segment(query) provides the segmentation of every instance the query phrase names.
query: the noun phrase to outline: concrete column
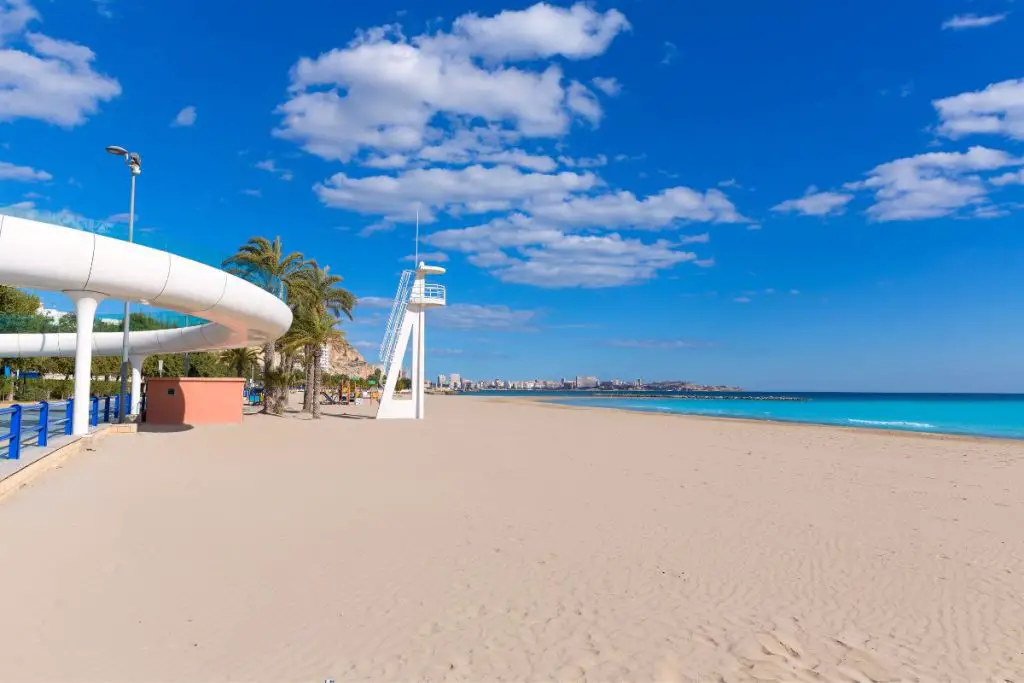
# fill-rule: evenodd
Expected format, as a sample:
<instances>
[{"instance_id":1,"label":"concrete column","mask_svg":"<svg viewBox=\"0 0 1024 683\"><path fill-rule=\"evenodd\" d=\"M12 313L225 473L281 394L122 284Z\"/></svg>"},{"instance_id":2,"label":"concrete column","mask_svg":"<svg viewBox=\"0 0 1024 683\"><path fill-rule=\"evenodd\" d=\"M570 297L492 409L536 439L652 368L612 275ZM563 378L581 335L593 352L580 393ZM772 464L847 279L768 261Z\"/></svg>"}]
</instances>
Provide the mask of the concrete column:
<instances>
[{"instance_id":1,"label":"concrete column","mask_svg":"<svg viewBox=\"0 0 1024 683\"><path fill-rule=\"evenodd\" d=\"M76 324L76 343L72 424L72 435L86 435L89 431L89 423L93 326L98 303L104 299L104 295L94 292L79 291L66 293L75 302Z\"/></svg>"},{"instance_id":2,"label":"concrete column","mask_svg":"<svg viewBox=\"0 0 1024 683\"><path fill-rule=\"evenodd\" d=\"M132 398L131 401L131 415L136 416L140 414L141 400L141 375L143 366L146 356L140 355L134 355L130 357L131 367L131 381L130 390Z\"/></svg>"},{"instance_id":3,"label":"concrete column","mask_svg":"<svg viewBox=\"0 0 1024 683\"><path fill-rule=\"evenodd\" d=\"M410 343L411 369L410 380L410 397L412 404L412 408L413 418L418 417L419 411L418 400L417 383L418 379L421 375L419 348L420 324L420 320L416 305L409 305L406 315L412 316L412 327Z\"/></svg>"},{"instance_id":4,"label":"concrete column","mask_svg":"<svg viewBox=\"0 0 1024 683\"><path fill-rule=\"evenodd\" d=\"M414 388L416 399L416 419L424 419L425 407L425 391L424 386L426 378L425 353L425 319L426 311L422 307L418 312L416 326L417 330L416 339L415 352L418 358L418 375L414 381Z\"/></svg>"}]
</instances>

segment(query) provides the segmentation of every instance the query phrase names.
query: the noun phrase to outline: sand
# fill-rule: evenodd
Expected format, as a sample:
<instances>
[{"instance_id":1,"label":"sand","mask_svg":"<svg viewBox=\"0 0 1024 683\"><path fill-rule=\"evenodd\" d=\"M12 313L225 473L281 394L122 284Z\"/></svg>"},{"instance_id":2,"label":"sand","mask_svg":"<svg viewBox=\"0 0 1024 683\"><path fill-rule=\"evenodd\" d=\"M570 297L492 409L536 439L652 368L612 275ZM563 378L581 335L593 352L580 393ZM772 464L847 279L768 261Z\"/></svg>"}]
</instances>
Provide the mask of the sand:
<instances>
[{"instance_id":1,"label":"sand","mask_svg":"<svg viewBox=\"0 0 1024 683\"><path fill-rule=\"evenodd\" d=\"M563 408L474 398L430 397L427 422L383 422L328 416L319 422L256 416L241 425L112 437L0 502L0 681L439 681L1024 681L1024 445Z\"/></svg>"}]
</instances>

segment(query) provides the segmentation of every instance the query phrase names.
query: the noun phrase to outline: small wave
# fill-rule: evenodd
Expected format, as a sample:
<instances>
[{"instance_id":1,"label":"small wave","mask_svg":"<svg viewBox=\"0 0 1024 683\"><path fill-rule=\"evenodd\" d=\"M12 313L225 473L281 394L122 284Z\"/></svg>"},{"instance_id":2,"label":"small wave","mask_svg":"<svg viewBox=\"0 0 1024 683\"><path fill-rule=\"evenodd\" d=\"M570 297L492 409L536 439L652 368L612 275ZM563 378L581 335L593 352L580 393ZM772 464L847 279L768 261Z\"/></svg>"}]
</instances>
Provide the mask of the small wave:
<instances>
[{"instance_id":1,"label":"small wave","mask_svg":"<svg viewBox=\"0 0 1024 683\"><path fill-rule=\"evenodd\" d=\"M847 418L848 423L885 427L899 427L921 429L935 429L936 426L928 423L905 421L889 421L867 420Z\"/></svg>"}]
</instances>

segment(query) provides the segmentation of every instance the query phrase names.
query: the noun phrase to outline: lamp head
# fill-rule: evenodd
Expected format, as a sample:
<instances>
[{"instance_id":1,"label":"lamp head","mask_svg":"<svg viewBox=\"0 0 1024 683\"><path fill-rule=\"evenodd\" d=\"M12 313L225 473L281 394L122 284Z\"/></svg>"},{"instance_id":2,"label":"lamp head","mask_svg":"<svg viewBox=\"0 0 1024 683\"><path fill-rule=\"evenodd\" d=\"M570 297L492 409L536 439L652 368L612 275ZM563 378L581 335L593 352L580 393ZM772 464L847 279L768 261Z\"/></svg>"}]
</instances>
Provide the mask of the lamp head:
<instances>
[{"instance_id":1,"label":"lamp head","mask_svg":"<svg viewBox=\"0 0 1024 683\"><path fill-rule=\"evenodd\" d=\"M128 154L127 150L119 146L113 145L106 147L106 151L111 154L124 157Z\"/></svg>"}]
</instances>

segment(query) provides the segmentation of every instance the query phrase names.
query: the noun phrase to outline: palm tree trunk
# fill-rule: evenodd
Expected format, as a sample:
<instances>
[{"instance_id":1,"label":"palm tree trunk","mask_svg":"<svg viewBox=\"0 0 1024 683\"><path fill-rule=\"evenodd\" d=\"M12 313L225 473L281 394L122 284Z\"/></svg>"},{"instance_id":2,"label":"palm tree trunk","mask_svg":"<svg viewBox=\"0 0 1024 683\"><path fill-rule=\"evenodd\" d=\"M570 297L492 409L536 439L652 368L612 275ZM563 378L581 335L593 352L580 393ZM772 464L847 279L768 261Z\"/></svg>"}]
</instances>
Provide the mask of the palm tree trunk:
<instances>
[{"instance_id":1,"label":"palm tree trunk","mask_svg":"<svg viewBox=\"0 0 1024 683\"><path fill-rule=\"evenodd\" d=\"M312 365L313 375L313 392L314 399L312 407L312 415L314 419L320 419L321 415L321 406L320 401L316 399L319 395L322 378L322 372L320 362L322 351L322 346L316 345L313 351L313 361Z\"/></svg>"},{"instance_id":2,"label":"palm tree trunk","mask_svg":"<svg viewBox=\"0 0 1024 683\"><path fill-rule=\"evenodd\" d=\"M313 380L314 382L314 367L312 347L307 345L305 354L306 372L306 379L303 400L303 412L310 412L311 408L311 401L315 401L318 394L314 393Z\"/></svg>"},{"instance_id":3,"label":"palm tree trunk","mask_svg":"<svg viewBox=\"0 0 1024 683\"><path fill-rule=\"evenodd\" d=\"M277 401L276 391L270 387L270 376L273 370L274 342L271 341L263 345L264 397L264 401L262 413L267 413L271 412L271 404Z\"/></svg>"}]
</instances>

